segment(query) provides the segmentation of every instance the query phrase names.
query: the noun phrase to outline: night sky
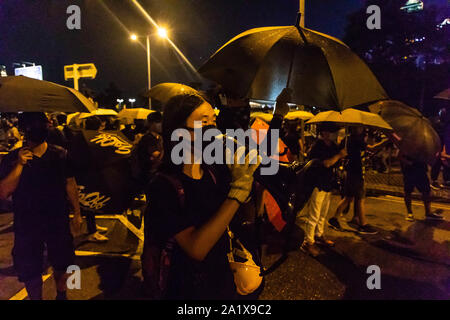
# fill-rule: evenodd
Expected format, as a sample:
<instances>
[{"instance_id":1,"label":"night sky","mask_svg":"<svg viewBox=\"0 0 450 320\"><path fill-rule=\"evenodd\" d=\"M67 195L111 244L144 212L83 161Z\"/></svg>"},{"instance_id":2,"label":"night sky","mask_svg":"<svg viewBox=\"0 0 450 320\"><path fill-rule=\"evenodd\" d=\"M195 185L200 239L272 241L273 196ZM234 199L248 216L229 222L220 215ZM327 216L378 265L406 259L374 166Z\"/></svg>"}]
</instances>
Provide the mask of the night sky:
<instances>
[{"instance_id":1,"label":"night sky","mask_svg":"<svg viewBox=\"0 0 450 320\"><path fill-rule=\"evenodd\" d=\"M99 70L96 80L85 80L86 85L95 90L102 90L112 81L124 91L123 98L127 99L144 91L147 85L145 48L129 40L129 31L145 34L153 30L151 25L133 5L130 0L0 0L0 65L6 65L8 74L13 74L12 63L24 61L34 62L43 66L44 79L71 86L73 81L65 82L63 76L63 66L67 64L94 62ZM292 25L295 21L299 5L298 0L139 0L141 4L160 25L167 26L170 31L169 35L196 68L206 61L222 44L241 32L254 27ZM306 27L341 38L344 34L347 15L361 8L365 1L361 0L306 0ZM152 41L152 85L162 82L185 82L196 81L196 77L185 66L171 47L165 41L154 37ZM74 3L81 7L81 30L69 31L66 26L67 15L66 8ZM447 0L426 0L425 5L436 3L445 5Z\"/></svg>"}]
</instances>

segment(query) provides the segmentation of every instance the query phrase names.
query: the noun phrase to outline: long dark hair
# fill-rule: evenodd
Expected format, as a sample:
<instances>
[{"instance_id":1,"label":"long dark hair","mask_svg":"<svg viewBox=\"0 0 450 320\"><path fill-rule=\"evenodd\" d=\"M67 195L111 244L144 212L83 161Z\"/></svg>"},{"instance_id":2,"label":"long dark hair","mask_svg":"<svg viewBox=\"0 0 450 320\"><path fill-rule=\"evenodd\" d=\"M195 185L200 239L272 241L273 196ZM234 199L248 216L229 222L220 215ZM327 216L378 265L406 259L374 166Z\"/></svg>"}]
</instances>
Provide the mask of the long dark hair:
<instances>
[{"instance_id":1,"label":"long dark hair","mask_svg":"<svg viewBox=\"0 0 450 320\"><path fill-rule=\"evenodd\" d=\"M172 161L171 156L172 150L175 144L171 140L172 133L177 129L186 127L186 122L191 113L206 101L200 95L192 94L183 94L172 97L167 103L164 108L162 127L163 146L164 150L163 163L162 169L166 171L167 170L173 172L178 172L182 170L182 165L175 165Z\"/></svg>"}]
</instances>

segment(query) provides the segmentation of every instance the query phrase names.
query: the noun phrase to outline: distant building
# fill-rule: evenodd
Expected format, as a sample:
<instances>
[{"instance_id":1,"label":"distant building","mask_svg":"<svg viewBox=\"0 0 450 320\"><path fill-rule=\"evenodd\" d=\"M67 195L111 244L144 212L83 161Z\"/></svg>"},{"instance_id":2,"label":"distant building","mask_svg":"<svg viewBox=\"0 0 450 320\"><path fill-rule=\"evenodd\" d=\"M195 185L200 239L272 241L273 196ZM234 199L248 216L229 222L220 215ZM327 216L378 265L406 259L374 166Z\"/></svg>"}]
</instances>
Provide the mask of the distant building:
<instances>
[{"instance_id":1,"label":"distant building","mask_svg":"<svg viewBox=\"0 0 450 320\"><path fill-rule=\"evenodd\" d=\"M400 10L404 10L409 13L421 11L424 9L424 4L422 1L418 0L408 0L404 6L400 8L402 9Z\"/></svg>"}]
</instances>

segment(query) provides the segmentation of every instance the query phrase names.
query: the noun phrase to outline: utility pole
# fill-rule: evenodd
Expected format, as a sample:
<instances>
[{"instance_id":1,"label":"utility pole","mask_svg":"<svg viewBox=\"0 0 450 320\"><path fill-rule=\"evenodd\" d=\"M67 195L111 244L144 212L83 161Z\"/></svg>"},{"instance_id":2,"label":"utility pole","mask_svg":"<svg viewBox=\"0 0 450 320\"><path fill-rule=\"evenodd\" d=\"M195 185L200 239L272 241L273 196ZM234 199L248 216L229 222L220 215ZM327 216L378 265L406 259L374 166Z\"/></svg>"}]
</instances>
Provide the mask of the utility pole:
<instances>
[{"instance_id":1,"label":"utility pole","mask_svg":"<svg viewBox=\"0 0 450 320\"><path fill-rule=\"evenodd\" d=\"M152 89L151 88L151 62L150 43L150 37L148 34L146 38L147 50L147 63L148 81L148 90ZM151 111L152 107L151 103L151 99L149 96L149 108Z\"/></svg>"},{"instance_id":2,"label":"utility pole","mask_svg":"<svg viewBox=\"0 0 450 320\"><path fill-rule=\"evenodd\" d=\"M305 26L305 0L300 0L299 8L300 16L301 14L300 21L300 27L304 28Z\"/></svg>"}]
</instances>

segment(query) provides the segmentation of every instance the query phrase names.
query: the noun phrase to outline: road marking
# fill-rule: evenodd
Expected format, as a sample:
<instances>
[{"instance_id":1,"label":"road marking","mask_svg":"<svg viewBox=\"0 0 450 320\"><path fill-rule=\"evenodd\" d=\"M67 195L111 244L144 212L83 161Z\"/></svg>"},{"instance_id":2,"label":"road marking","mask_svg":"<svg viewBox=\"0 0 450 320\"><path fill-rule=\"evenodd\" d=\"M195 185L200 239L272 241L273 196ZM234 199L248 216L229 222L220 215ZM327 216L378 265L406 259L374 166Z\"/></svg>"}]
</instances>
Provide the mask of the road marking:
<instances>
[{"instance_id":1,"label":"road marking","mask_svg":"<svg viewBox=\"0 0 450 320\"><path fill-rule=\"evenodd\" d=\"M19 291L19 292L9 299L10 300L25 300L28 296L28 294L25 288ZM42 276L43 283L49 278L51 277L52 273Z\"/></svg>"},{"instance_id":2,"label":"road marking","mask_svg":"<svg viewBox=\"0 0 450 320\"><path fill-rule=\"evenodd\" d=\"M119 216L118 219L121 223L125 225L132 233L136 235L136 237L142 241L144 241L144 235L142 231L136 228L133 224L129 222L127 218L123 216Z\"/></svg>"},{"instance_id":3,"label":"road marking","mask_svg":"<svg viewBox=\"0 0 450 320\"><path fill-rule=\"evenodd\" d=\"M75 252L76 256L80 256L84 257L88 256L105 257L113 257L111 258L123 257L128 258L134 260L140 260L140 258L138 255L134 254L127 254L111 253L107 253L91 251L76 250Z\"/></svg>"}]
</instances>

